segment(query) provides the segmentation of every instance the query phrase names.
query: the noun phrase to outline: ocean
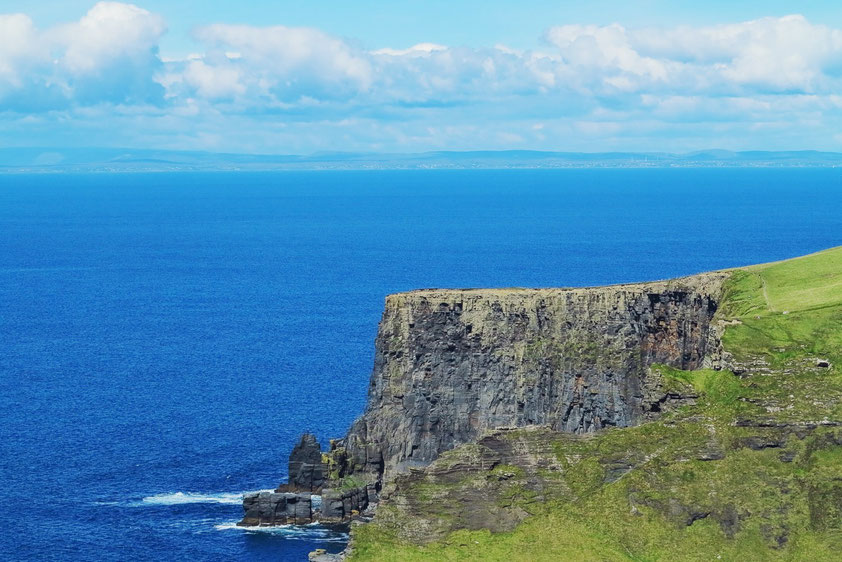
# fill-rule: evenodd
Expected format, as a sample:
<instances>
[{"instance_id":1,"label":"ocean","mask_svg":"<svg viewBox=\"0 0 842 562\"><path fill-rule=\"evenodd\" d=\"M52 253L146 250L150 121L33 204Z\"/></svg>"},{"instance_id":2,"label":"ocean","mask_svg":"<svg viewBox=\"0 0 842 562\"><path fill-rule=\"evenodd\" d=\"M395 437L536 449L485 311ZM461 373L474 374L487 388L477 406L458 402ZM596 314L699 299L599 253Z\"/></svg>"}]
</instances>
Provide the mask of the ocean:
<instances>
[{"instance_id":1,"label":"ocean","mask_svg":"<svg viewBox=\"0 0 842 562\"><path fill-rule=\"evenodd\" d=\"M795 256L842 244L842 169L587 169L583 170L341 171L255 173L205 173L0 175L0 513L0 558L11 560L303 560L313 548L341 551L348 536L316 526L250 531L236 528L242 492L273 488L285 479L287 456L300 432L313 431L323 443L340 436L364 408L377 325L387 293L430 287L582 286L659 279Z\"/></svg>"}]
</instances>

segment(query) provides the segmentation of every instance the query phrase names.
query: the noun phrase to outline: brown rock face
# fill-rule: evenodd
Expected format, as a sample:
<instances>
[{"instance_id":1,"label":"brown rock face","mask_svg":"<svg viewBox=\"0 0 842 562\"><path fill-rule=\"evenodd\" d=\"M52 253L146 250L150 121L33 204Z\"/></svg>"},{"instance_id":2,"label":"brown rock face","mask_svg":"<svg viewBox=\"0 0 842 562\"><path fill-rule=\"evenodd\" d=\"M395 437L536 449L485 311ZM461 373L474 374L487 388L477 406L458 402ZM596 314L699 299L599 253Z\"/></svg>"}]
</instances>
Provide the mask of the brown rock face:
<instances>
[{"instance_id":1,"label":"brown rock face","mask_svg":"<svg viewBox=\"0 0 842 562\"><path fill-rule=\"evenodd\" d=\"M442 452L477 439L486 429L543 425L560 432L586 433L610 426L630 426L640 423L653 410L645 379L648 367L657 362L684 369L698 369L717 341L710 326L727 273L711 273L672 281L585 289L425 290L388 296L376 343L376 356L365 414L354 423L343 443L350 462L348 471L386 479L413 466L426 466Z\"/></svg>"}]
</instances>

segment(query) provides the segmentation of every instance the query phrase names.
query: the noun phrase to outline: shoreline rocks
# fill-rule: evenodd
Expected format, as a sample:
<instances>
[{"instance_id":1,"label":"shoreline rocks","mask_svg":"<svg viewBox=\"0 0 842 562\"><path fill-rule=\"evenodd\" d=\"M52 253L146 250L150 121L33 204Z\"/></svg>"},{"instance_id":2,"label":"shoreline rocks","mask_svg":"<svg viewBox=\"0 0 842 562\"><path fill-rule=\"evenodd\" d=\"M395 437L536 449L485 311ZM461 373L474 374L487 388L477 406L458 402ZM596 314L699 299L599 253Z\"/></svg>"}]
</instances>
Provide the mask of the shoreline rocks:
<instances>
[{"instance_id":1,"label":"shoreline rocks","mask_svg":"<svg viewBox=\"0 0 842 562\"><path fill-rule=\"evenodd\" d=\"M369 486L362 486L345 490L335 489L324 489L321 495L290 492L259 492L245 495L243 501L244 517L237 525L246 527L257 526L300 525L313 523L336 524L344 524L361 515L376 503L376 495L370 495Z\"/></svg>"},{"instance_id":2,"label":"shoreline rocks","mask_svg":"<svg viewBox=\"0 0 842 562\"><path fill-rule=\"evenodd\" d=\"M370 503L375 503L370 499L367 487L360 487L347 490L342 490L324 489L322 493L322 502L319 520L327 522L336 522L347 521L363 512L369 507Z\"/></svg>"},{"instance_id":3,"label":"shoreline rocks","mask_svg":"<svg viewBox=\"0 0 842 562\"><path fill-rule=\"evenodd\" d=\"M245 495L243 501L244 517L237 525L246 527L253 526L301 525L317 522L328 524L343 524L358 516L377 502L379 489L377 484L349 478L343 479L340 470L335 470L334 478L330 480L330 460L335 456L340 456L334 451L323 455L319 444L314 435L305 433L293 449L289 459L289 483L280 485L274 492L265 491Z\"/></svg>"},{"instance_id":4,"label":"shoreline rocks","mask_svg":"<svg viewBox=\"0 0 842 562\"><path fill-rule=\"evenodd\" d=\"M244 517L237 526L270 526L294 524L307 524L313 522L313 502L311 493L297 493L260 492L246 495L243 500Z\"/></svg>"}]
</instances>

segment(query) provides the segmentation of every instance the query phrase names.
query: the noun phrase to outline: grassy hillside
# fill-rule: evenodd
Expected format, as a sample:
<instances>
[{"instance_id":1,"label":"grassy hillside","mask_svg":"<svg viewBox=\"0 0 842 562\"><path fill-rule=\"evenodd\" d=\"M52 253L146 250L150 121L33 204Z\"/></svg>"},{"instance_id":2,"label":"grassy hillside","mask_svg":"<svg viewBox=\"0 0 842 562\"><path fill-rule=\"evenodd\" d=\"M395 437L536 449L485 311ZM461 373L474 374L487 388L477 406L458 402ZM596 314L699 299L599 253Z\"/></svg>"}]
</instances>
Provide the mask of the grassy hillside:
<instances>
[{"instance_id":1,"label":"grassy hillside","mask_svg":"<svg viewBox=\"0 0 842 562\"><path fill-rule=\"evenodd\" d=\"M631 560L644 561L747 560L839 560L842 543L842 247L805 257L735 270L728 282L717 319L724 331L722 340L733 371L680 371L663 366L652 367L651 374L674 393L698 397L694 405L683 406L641 426L578 436L532 428L498 432L478 442L446 453L429 468L396 480L372 523L354 529L352 561L471 560Z\"/></svg>"}]
</instances>

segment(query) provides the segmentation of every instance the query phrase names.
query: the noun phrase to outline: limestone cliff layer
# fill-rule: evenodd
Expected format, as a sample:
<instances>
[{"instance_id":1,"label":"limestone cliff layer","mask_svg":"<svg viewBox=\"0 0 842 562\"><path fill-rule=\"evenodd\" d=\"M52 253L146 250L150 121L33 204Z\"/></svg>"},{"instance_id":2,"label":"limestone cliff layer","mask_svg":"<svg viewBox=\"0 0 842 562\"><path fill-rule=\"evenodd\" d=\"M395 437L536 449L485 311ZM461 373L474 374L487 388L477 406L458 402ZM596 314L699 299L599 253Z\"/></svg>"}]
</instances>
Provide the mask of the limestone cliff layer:
<instances>
[{"instance_id":1,"label":"limestone cliff layer","mask_svg":"<svg viewBox=\"0 0 842 562\"><path fill-rule=\"evenodd\" d=\"M484 431L495 428L543 425L558 431L586 434L608 426L625 427L643 422L660 404L648 391L647 367L657 362L683 369L695 369L718 354L718 340L711 324L727 273L718 272L662 282L579 289L425 290L388 296L377 339L375 362L365 414L354 423L341 446L346 471L386 479L413 466L425 466L447 450L476 440Z\"/></svg>"}]
</instances>

